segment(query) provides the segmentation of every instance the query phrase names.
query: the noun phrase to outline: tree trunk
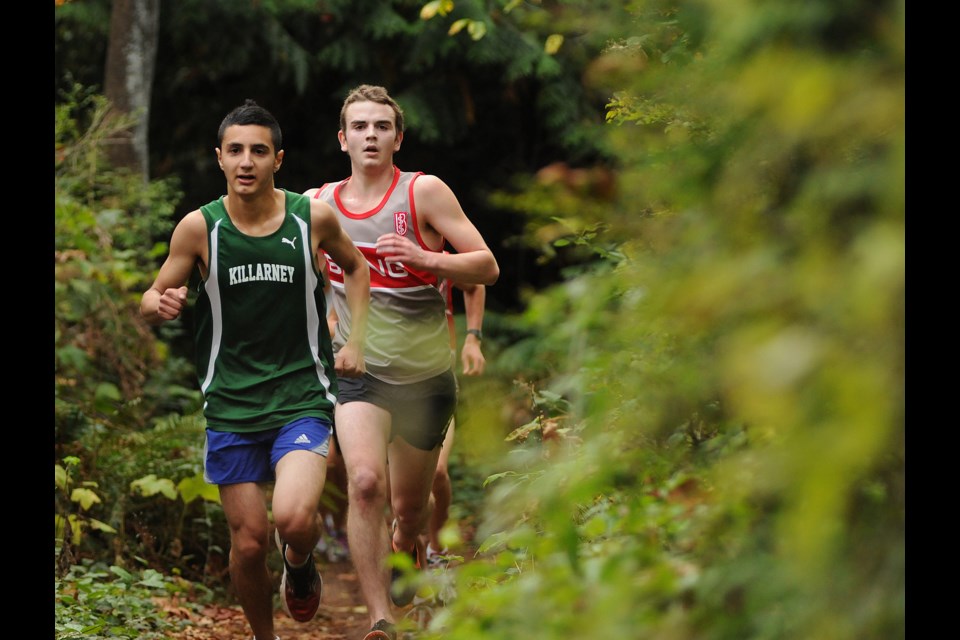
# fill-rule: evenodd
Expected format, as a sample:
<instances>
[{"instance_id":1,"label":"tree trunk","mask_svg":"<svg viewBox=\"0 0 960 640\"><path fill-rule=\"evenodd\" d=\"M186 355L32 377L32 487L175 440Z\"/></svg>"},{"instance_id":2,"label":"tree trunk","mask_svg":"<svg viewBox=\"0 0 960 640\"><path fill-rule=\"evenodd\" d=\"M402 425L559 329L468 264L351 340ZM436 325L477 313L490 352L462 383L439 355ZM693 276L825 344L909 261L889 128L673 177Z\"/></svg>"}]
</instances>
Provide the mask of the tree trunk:
<instances>
[{"instance_id":1,"label":"tree trunk","mask_svg":"<svg viewBox=\"0 0 960 640\"><path fill-rule=\"evenodd\" d=\"M125 167L141 173L147 181L149 168L148 139L149 111L158 39L160 0L114 0L112 11L105 75L105 95L112 105L113 117L134 116L136 121L132 127L110 140L107 153L114 167Z\"/></svg>"}]
</instances>

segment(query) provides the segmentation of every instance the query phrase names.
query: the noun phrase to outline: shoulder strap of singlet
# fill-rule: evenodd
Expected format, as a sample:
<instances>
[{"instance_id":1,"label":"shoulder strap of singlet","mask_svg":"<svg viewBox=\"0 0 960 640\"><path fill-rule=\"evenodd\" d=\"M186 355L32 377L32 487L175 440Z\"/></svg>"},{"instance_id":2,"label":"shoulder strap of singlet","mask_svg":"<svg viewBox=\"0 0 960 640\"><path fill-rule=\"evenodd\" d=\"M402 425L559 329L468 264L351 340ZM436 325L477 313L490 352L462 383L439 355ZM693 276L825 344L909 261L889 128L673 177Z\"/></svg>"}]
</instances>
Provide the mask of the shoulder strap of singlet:
<instances>
[{"instance_id":1,"label":"shoulder strap of singlet","mask_svg":"<svg viewBox=\"0 0 960 640\"><path fill-rule=\"evenodd\" d=\"M412 172L412 176L407 187L408 195L408 199L412 216L415 223L414 228L415 235L420 246L425 249L431 251L436 251L428 247L421 236L419 226L419 222L417 222L418 214L414 194L414 186L418 178L425 173L421 171ZM441 247L445 247L447 243L445 238L440 235ZM438 251L448 252L442 248Z\"/></svg>"},{"instance_id":2,"label":"shoulder strap of singlet","mask_svg":"<svg viewBox=\"0 0 960 640\"><path fill-rule=\"evenodd\" d=\"M227 217L227 212L223 203L223 196L199 208L207 224L208 230L213 228L214 222Z\"/></svg>"},{"instance_id":3,"label":"shoulder strap of singlet","mask_svg":"<svg viewBox=\"0 0 960 640\"><path fill-rule=\"evenodd\" d=\"M293 192L285 189L281 189L285 194L287 211L309 222L310 218L310 211L309 198L300 193Z\"/></svg>"},{"instance_id":4,"label":"shoulder strap of singlet","mask_svg":"<svg viewBox=\"0 0 960 640\"><path fill-rule=\"evenodd\" d=\"M318 188L317 188L313 196L311 196L315 199L319 199L320 195L322 192L330 183L324 183Z\"/></svg>"}]
</instances>

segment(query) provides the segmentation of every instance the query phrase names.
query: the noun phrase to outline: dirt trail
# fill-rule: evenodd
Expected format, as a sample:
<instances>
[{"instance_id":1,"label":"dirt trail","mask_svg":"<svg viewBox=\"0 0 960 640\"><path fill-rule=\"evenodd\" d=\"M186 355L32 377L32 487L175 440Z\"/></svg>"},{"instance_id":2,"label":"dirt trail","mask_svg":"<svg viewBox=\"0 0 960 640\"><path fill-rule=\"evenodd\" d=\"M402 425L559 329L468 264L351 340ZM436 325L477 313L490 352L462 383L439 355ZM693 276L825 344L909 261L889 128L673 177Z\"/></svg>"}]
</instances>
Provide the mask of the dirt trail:
<instances>
[{"instance_id":1,"label":"dirt trail","mask_svg":"<svg viewBox=\"0 0 960 640\"><path fill-rule=\"evenodd\" d=\"M331 560L327 554L317 552L315 557L323 582L323 588L320 607L315 618L308 623L299 623L291 619L279 606L279 595L275 596L275 632L281 640L362 640L371 625L355 571L350 559ZM239 604L216 604L205 607L200 614L185 606L183 600L174 598L158 602L171 615L186 621L182 630L168 636L168 640L252 640L252 636ZM421 599L419 594L411 605L393 610L395 619L410 627L425 628L437 607L441 607L443 596ZM475 528L472 518L468 517L458 521L461 545L452 557L449 567L454 567L477 552L474 544ZM413 640L417 632L400 632L397 640ZM279 589L280 577L279 572L275 575L275 587ZM444 568L432 568L428 570L443 572ZM449 591L443 591L447 598L453 597Z\"/></svg>"},{"instance_id":2,"label":"dirt trail","mask_svg":"<svg viewBox=\"0 0 960 640\"><path fill-rule=\"evenodd\" d=\"M347 560L340 562L318 564L324 584L320 608L314 620L306 623L299 623L291 619L279 607L275 613L276 634L283 640L361 640L369 627L369 621L352 564ZM170 636L171 640L251 640L251 633L239 606L212 606L205 608L201 617L172 601L163 604L171 614L189 619L190 623L180 633Z\"/></svg>"}]
</instances>

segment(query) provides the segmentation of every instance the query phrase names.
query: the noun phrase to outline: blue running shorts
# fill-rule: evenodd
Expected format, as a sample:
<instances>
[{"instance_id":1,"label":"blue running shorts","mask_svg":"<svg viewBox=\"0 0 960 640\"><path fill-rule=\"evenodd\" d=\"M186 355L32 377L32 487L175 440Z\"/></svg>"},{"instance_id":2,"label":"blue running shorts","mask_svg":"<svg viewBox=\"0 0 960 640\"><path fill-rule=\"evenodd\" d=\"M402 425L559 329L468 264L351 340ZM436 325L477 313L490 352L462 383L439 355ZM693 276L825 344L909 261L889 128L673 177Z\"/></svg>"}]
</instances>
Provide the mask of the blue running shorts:
<instances>
[{"instance_id":1,"label":"blue running shorts","mask_svg":"<svg viewBox=\"0 0 960 640\"><path fill-rule=\"evenodd\" d=\"M391 440L399 434L413 447L429 452L442 444L457 402L457 382L451 369L439 375L420 382L399 385L384 382L367 373L359 378L338 378L338 403L343 404L355 401L371 403L391 413Z\"/></svg>"},{"instance_id":2,"label":"blue running shorts","mask_svg":"<svg viewBox=\"0 0 960 640\"><path fill-rule=\"evenodd\" d=\"M332 428L330 422L318 417L308 417L295 420L282 427L259 432L234 433L207 429L204 447L204 478L206 482L217 485L250 482L272 482L275 478L274 470L280 458L288 452L302 450L311 451L326 458L328 453Z\"/></svg>"}]
</instances>

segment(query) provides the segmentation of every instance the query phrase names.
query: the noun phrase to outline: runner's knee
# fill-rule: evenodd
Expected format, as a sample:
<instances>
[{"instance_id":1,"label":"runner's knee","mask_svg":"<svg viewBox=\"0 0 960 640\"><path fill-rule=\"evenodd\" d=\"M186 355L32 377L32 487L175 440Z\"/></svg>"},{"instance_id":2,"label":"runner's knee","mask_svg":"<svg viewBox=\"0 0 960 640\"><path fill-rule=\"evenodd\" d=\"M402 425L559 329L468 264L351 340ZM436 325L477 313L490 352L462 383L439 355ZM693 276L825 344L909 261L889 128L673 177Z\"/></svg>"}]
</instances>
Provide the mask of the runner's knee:
<instances>
[{"instance_id":1,"label":"runner's knee","mask_svg":"<svg viewBox=\"0 0 960 640\"><path fill-rule=\"evenodd\" d=\"M374 503L383 502L386 497L386 479L371 469L365 469L361 468L355 470L350 478L348 488L349 494L351 498L351 502L356 501L360 503Z\"/></svg>"},{"instance_id":2,"label":"runner's knee","mask_svg":"<svg viewBox=\"0 0 960 640\"><path fill-rule=\"evenodd\" d=\"M259 529L255 532L249 529L244 529L234 533L231 537L231 558L240 565L248 565L252 564L257 566L265 560L270 546L266 529L261 532Z\"/></svg>"}]
</instances>

